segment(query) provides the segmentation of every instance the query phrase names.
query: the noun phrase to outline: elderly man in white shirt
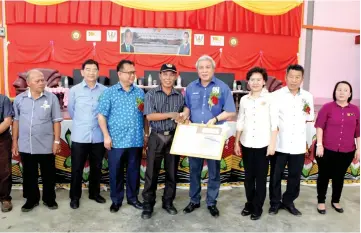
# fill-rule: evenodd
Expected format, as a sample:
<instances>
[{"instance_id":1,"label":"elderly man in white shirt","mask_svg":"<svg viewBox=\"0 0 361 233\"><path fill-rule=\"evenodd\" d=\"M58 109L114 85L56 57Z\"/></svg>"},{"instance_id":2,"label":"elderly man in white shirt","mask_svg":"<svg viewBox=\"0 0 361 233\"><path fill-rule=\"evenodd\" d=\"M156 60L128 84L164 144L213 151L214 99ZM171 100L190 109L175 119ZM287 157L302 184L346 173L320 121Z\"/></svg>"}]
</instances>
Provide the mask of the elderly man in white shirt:
<instances>
[{"instance_id":1,"label":"elderly man in white shirt","mask_svg":"<svg viewBox=\"0 0 361 233\"><path fill-rule=\"evenodd\" d=\"M269 163L268 158L269 155L274 155L275 151L275 146L277 134L277 126L278 116L271 104L271 96L266 89L263 89L268 79L267 73L265 69L259 67L255 67L248 71L246 78L251 89L251 93L241 98L240 103L239 115L237 122L237 131L235 143L235 154L241 155L241 150L245 169L245 187L247 202L241 214L245 216L251 215L251 220L258 220L261 216L263 211L262 209L266 196L266 188ZM241 148L239 143L241 141Z\"/></svg>"},{"instance_id":2,"label":"elderly man in white shirt","mask_svg":"<svg viewBox=\"0 0 361 233\"><path fill-rule=\"evenodd\" d=\"M271 206L268 213L273 215L277 214L279 209L283 208L287 210L292 214L298 216L302 215L300 211L295 208L294 201L299 196L300 188L300 181L306 150L306 122L314 120L314 107L312 94L300 88L303 81L304 70L302 66L298 65L291 65L287 68L286 79L287 86L273 93L273 100L277 108L278 116L278 128L279 130L275 155L270 159L271 163L270 186L270 202ZM288 166L287 189L281 198L281 180L286 164Z\"/></svg>"}]
</instances>

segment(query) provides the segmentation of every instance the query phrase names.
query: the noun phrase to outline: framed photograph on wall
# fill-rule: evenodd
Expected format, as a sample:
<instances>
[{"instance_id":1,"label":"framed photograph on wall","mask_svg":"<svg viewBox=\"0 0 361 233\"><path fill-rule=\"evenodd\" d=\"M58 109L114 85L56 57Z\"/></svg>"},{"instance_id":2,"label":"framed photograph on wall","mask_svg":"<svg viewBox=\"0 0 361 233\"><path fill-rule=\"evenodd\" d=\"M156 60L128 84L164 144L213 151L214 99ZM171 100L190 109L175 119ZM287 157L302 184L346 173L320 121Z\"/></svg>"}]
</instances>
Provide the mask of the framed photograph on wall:
<instances>
[{"instance_id":1,"label":"framed photograph on wall","mask_svg":"<svg viewBox=\"0 0 361 233\"><path fill-rule=\"evenodd\" d=\"M120 27L120 53L123 54L123 53L127 54L131 53L140 54L149 54L168 55L191 56L191 43L192 33L191 29L177 29L145 28Z\"/></svg>"}]
</instances>

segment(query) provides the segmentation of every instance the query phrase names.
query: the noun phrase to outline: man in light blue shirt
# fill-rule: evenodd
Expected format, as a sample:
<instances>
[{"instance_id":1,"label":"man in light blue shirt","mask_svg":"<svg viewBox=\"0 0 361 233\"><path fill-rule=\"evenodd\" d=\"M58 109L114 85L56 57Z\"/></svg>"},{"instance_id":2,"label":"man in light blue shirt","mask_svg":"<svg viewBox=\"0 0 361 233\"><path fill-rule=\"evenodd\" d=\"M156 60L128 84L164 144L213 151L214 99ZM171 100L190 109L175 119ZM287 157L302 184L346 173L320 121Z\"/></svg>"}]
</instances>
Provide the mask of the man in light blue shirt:
<instances>
[{"instance_id":1,"label":"man in light blue shirt","mask_svg":"<svg viewBox=\"0 0 361 233\"><path fill-rule=\"evenodd\" d=\"M110 193L112 204L110 208L110 212L114 213L118 211L122 204L124 196L124 165L127 164L126 189L128 203L138 209L142 209L142 204L138 200L140 177L140 162L144 140L143 125L144 94L143 90L133 85L136 71L133 62L128 60L121 60L117 66L119 79L119 83L105 90L99 100L99 104L98 108L99 112L98 116L99 124L102 130L104 137L104 147L109 150L108 160L109 164Z\"/></svg>"},{"instance_id":2,"label":"man in light blue shirt","mask_svg":"<svg viewBox=\"0 0 361 233\"><path fill-rule=\"evenodd\" d=\"M184 112L182 114L184 118L190 117L190 122L211 125L224 123L224 121L235 116L236 112L235 106L231 90L224 82L214 76L215 64L214 60L210 56L204 55L198 59L196 66L199 78L188 85L186 89ZM183 212L185 213L189 213L200 207L200 202L201 198L200 194L201 190L201 173L203 166L203 158L189 157L190 169L190 190L189 194L190 198L190 202ZM206 201L210 214L214 217L219 217L219 211L216 206L220 185L220 161L207 159L208 173L208 177L207 197Z\"/></svg>"},{"instance_id":3,"label":"man in light blue shirt","mask_svg":"<svg viewBox=\"0 0 361 233\"><path fill-rule=\"evenodd\" d=\"M70 207L74 209L79 208L79 199L81 198L82 190L82 177L85 164L87 159L89 159L90 166L89 185L89 198L99 203L106 203L105 199L100 194L100 185L102 162L104 156L105 150L103 143L104 141L103 135L99 126L97 118L98 111L97 113L98 100L100 96L106 88L105 86L97 82L99 71L99 67L98 62L90 59L83 63L81 72L84 80L80 83L71 88L69 97L68 110L71 118L72 118L71 151L72 149L71 157L72 171L71 169Z\"/></svg>"}]
</instances>

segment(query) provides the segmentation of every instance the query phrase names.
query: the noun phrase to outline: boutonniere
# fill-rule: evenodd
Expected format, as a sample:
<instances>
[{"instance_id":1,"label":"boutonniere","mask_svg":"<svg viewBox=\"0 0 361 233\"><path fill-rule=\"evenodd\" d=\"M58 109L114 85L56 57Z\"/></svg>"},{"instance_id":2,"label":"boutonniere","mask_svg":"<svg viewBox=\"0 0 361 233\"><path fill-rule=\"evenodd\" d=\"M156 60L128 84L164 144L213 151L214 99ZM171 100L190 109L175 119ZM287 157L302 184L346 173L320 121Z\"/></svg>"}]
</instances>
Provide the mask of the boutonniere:
<instances>
[{"instance_id":1,"label":"boutonniere","mask_svg":"<svg viewBox=\"0 0 361 233\"><path fill-rule=\"evenodd\" d=\"M220 95L219 87L213 87L209 97L209 98L208 102L209 106L210 111L213 106L218 104Z\"/></svg>"},{"instance_id":2,"label":"boutonniere","mask_svg":"<svg viewBox=\"0 0 361 233\"><path fill-rule=\"evenodd\" d=\"M144 101L140 98L137 97L136 100L137 107L139 111L143 112L144 108Z\"/></svg>"},{"instance_id":3,"label":"boutonniere","mask_svg":"<svg viewBox=\"0 0 361 233\"><path fill-rule=\"evenodd\" d=\"M304 112L309 115L311 110L309 105L307 101L303 99L303 104L304 102L303 107L303 112Z\"/></svg>"}]
</instances>

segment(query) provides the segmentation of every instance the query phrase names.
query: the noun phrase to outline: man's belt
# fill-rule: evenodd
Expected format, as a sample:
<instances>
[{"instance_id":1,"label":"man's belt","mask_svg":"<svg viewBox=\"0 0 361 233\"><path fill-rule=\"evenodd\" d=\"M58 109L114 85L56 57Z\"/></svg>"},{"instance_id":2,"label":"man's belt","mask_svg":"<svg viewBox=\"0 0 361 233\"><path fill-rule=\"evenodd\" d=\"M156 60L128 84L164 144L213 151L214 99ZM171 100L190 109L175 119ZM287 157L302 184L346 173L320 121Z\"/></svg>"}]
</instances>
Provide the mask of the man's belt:
<instances>
[{"instance_id":1,"label":"man's belt","mask_svg":"<svg viewBox=\"0 0 361 233\"><path fill-rule=\"evenodd\" d=\"M171 130L167 131L154 129L152 127L151 132L153 132L159 134L166 135L164 136L173 135L175 132L175 130Z\"/></svg>"}]
</instances>

